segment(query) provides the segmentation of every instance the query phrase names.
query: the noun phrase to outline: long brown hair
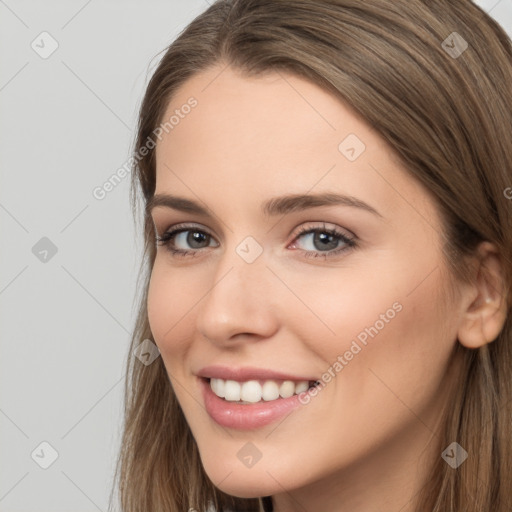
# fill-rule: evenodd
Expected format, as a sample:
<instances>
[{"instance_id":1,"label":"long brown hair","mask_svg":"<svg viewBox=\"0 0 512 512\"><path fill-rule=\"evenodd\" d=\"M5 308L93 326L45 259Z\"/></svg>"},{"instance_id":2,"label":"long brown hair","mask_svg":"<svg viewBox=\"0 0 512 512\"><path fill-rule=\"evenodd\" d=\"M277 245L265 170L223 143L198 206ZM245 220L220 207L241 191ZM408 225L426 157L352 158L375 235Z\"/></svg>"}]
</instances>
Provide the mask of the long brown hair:
<instances>
[{"instance_id":1,"label":"long brown hair","mask_svg":"<svg viewBox=\"0 0 512 512\"><path fill-rule=\"evenodd\" d=\"M145 204L155 191L155 153L152 147L143 158L141 150L153 136L175 91L194 74L217 64L234 66L249 77L280 70L291 72L333 93L354 108L391 146L400 160L434 197L444 220L444 254L456 279L467 279L465 260L483 239L497 246L504 262L505 289L510 292L512 269L512 203L503 192L512 186L512 43L503 29L480 8L468 0L219 0L191 22L168 48L149 83L141 106L132 177L132 206L136 215L138 200ZM183 512L191 509L206 512L210 503L217 510L256 511L273 509L270 498L242 499L228 496L214 486L202 468L197 446L174 393L161 358L147 366L130 354L144 339L152 339L146 307L148 284L155 256L155 234L150 216L144 211L144 252L140 275L142 293L127 364L123 438L116 471L122 512ZM512 328L510 296L507 292L507 320L497 340L476 350L457 345L463 360L461 376L440 437L441 450L456 440L470 455L456 471L439 456L415 504L417 512L479 511L505 512L511 510L512 464Z\"/></svg>"}]
</instances>

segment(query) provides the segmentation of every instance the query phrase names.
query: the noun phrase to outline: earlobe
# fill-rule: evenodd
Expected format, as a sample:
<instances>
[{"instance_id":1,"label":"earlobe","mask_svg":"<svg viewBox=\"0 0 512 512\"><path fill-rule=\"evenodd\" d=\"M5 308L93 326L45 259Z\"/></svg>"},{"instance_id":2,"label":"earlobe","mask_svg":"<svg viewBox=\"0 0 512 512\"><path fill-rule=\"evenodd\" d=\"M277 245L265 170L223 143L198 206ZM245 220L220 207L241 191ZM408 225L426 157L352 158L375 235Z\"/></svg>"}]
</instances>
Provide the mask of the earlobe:
<instances>
[{"instance_id":1,"label":"earlobe","mask_svg":"<svg viewBox=\"0 0 512 512\"><path fill-rule=\"evenodd\" d=\"M475 275L473 284L468 288L466 305L463 301L464 310L458 332L458 341L466 347L475 349L492 342L497 338L504 326L507 314L507 290L505 289L503 265L495 246L489 242L482 242L477 249L476 258Z\"/></svg>"}]
</instances>

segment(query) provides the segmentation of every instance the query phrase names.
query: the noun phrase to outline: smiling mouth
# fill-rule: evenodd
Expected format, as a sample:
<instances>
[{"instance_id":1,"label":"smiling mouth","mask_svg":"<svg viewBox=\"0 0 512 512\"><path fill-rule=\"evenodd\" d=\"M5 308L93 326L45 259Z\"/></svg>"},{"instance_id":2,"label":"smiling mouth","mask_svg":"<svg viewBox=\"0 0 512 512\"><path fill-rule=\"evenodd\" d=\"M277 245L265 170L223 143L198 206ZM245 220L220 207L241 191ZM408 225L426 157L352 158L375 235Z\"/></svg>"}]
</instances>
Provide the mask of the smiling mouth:
<instances>
[{"instance_id":1,"label":"smiling mouth","mask_svg":"<svg viewBox=\"0 0 512 512\"><path fill-rule=\"evenodd\" d=\"M320 381L298 381L271 379L239 381L216 378L203 378L216 396L228 402L234 402L238 404L254 404L260 402L266 402L289 398L304 392L319 385Z\"/></svg>"}]
</instances>

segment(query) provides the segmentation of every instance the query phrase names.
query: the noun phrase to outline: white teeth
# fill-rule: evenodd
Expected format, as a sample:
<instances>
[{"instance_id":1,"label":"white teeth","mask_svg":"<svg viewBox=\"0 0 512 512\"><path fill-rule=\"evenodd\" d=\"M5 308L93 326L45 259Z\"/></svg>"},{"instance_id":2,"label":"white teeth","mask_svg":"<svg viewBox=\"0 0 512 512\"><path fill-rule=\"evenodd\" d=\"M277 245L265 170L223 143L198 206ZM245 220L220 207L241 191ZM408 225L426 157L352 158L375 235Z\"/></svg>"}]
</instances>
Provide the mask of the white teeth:
<instances>
[{"instance_id":1,"label":"white teeth","mask_svg":"<svg viewBox=\"0 0 512 512\"><path fill-rule=\"evenodd\" d=\"M224 388L224 398L228 401L239 401L240 399L241 387L239 383L235 381L231 380L226 380Z\"/></svg>"},{"instance_id":2,"label":"white teeth","mask_svg":"<svg viewBox=\"0 0 512 512\"><path fill-rule=\"evenodd\" d=\"M310 387L308 381L301 381L297 382L289 381L279 381L271 380L263 381L253 380L242 382L212 378L210 381L210 386L213 392L218 396L228 401L247 403L256 403L262 400L267 401L275 400L279 398L287 398L305 391Z\"/></svg>"},{"instance_id":3,"label":"white teeth","mask_svg":"<svg viewBox=\"0 0 512 512\"><path fill-rule=\"evenodd\" d=\"M242 384L241 389L240 397L242 401L246 401L251 403L255 403L261 400L262 392L262 387L258 381L249 381Z\"/></svg>"},{"instance_id":4,"label":"white teeth","mask_svg":"<svg viewBox=\"0 0 512 512\"><path fill-rule=\"evenodd\" d=\"M268 401L274 400L278 398L279 398L279 388L278 384L274 381L267 381L263 384L262 391L262 396L263 400Z\"/></svg>"},{"instance_id":5,"label":"white teeth","mask_svg":"<svg viewBox=\"0 0 512 512\"><path fill-rule=\"evenodd\" d=\"M215 394L220 397L223 398L225 395L225 390L224 392L225 386L225 381L221 379L216 379L212 378L211 381L211 387Z\"/></svg>"},{"instance_id":6,"label":"white teeth","mask_svg":"<svg viewBox=\"0 0 512 512\"><path fill-rule=\"evenodd\" d=\"M295 391L295 384L291 381L284 381L281 385L279 391L280 396L283 398L287 398L293 396L293 395Z\"/></svg>"},{"instance_id":7,"label":"white teeth","mask_svg":"<svg viewBox=\"0 0 512 512\"><path fill-rule=\"evenodd\" d=\"M301 382L299 382L295 387L295 393L297 393L298 394L308 390L309 388L309 383L305 381Z\"/></svg>"}]
</instances>

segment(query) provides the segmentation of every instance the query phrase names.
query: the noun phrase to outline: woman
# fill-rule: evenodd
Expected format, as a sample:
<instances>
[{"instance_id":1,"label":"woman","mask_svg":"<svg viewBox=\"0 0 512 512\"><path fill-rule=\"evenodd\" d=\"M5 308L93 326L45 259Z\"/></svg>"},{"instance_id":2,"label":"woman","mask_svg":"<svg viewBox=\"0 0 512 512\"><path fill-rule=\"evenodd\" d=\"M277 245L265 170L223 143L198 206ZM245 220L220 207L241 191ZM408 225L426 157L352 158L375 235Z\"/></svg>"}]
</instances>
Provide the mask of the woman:
<instances>
[{"instance_id":1,"label":"woman","mask_svg":"<svg viewBox=\"0 0 512 512\"><path fill-rule=\"evenodd\" d=\"M506 193L512 185L512 45L502 28L471 1L411 0L220 0L195 19L168 48L149 84L141 107L133 177L133 200L143 199L146 244L143 292L131 349L138 355L128 362L124 438L118 464L122 511L182 512L186 510L384 512L508 511L512 508L511 487L512 344L511 319L512 204Z\"/></svg>"}]
</instances>

